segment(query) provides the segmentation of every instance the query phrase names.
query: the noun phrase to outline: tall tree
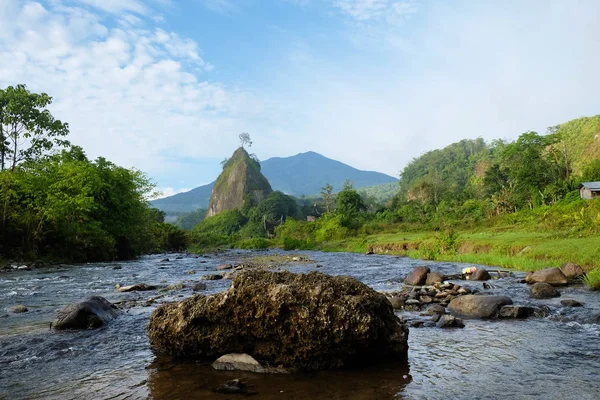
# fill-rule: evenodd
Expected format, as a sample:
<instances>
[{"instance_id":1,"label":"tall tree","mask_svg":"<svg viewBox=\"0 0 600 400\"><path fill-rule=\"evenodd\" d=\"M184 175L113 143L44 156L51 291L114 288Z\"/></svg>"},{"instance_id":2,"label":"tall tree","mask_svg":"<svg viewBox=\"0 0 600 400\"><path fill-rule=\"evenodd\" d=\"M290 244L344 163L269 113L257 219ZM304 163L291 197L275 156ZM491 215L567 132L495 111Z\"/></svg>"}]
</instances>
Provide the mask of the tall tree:
<instances>
[{"instance_id":1,"label":"tall tree","mask_svg":"<svg viewBox=\"0 0 600 400\"><path fill-rule=\"evenodd\" d=\"M5 89L0 89L0 171L9 168L13 171L19 163L38 159L44 154L52 150L55 146L60 147L68 146L69 142L62 138L69 134L68 124L55 119L46 107L52 103L52 98L44 93L39 94L31 92L22 84L15 87L10 86Z\"/></svg>"},{"instance_id":2,"label":"tall tree","mask_svg":"<svg viewBox=\"0 0 600 400\"><path fill-rule=\"evenodd\" d=\"M250 136L248 133L244 132L239 135L239 137L241 144L242 147L246 146L251 147L252 143Z\"/></svg>"},{"instance_id":3,"label":"tall tree","mask_svg":"<svg viewBox=\"0 0 600 400\"><path fill-rule=\"evenodd\" d=\"M326 211L329 214L332 210L333 203L334 199L333 192L333 186L328 183L322 188L320 193L325 203Z\"/></svg>"}]
</instances>

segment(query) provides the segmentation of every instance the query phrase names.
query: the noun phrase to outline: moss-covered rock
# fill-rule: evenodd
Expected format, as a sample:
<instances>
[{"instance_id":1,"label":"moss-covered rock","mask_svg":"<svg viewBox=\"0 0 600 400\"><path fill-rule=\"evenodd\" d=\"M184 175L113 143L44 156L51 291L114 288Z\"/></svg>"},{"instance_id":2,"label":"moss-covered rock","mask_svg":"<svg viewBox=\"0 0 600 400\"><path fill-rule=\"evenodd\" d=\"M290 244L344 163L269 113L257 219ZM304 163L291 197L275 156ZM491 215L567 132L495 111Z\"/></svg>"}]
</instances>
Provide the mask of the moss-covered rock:
<instances>
[{"instance_id":1,"label":"moss-covered rock","mask_svg":"<svg viewBox=\"0 0 600 400\"><path fill-rule=\"evenodd\" d=\"M241 210L245 202L249 199L257 203L264 199L272 190L268 180L261 174L259 162L250 157L244 148L240 147L233 153L232 157L228 160L216 181L211 194L207 216L208 217L214 216L222 211L236 209Z\"/></svg>"},{"instance_id":2,"label":"moss-covered rock","mask_svg":"<svg viewBox=\"0 0 600 400\"><path fill-rule=\"evenodd\" d=\"M307 274L279 273L261 270L249 270L238 274L227 291L211 296L196 295L179 303L164 305L153 312L148 328L149 338L154 351L180 358L215 359L227 353L247 353L264 365L309 370L336 368L349 365L388 360L406 362L408 330L401 320L395 316L391 305L383 294L378 293L354 278L345 276L330 276L317 272Z\"/></svg>"}]
</instances>

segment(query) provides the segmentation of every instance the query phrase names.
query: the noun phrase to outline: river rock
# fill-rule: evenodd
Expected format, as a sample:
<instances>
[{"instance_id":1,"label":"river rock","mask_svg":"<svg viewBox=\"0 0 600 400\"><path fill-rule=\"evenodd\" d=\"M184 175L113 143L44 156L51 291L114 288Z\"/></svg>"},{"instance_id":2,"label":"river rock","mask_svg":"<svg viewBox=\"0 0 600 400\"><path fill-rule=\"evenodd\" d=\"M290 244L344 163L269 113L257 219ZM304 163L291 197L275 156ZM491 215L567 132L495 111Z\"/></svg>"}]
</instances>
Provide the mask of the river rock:
<instances>
[{"instance_id":1,"label":"river rock","mask_svg":"<svg viewBox=\"0 0 600 400\"><path fill-rule=\"evenodd\" d=\"M22 313L27 312L29 311L27 307L21 304L19 304L10 308L9 311L13 313Z\"/></svg>"},{"instance_id":2,"label":"river rock","mask_svg":"<svg viewBox=\"0 0 600 400\"><path fill-rule=\"evenodd\" d=\"M426 282L427 276L430 272L430 268L425 266L420 266L413 269L409 275L405 278L405 284L417 286L422 285Z\"/></svg>"},{"instance_id":3,"label":"river rock","mask_svg":"<svg viewBox=\"0 0 600 400\"><path fill-rule=\"evenodd\" d=\"M577 264L569 262L561 265L560 269L563 273L568 279L575 279L583 277L585 273L581 266Z\"/></svg>"},{"instance_id":4,"label":"river rock","mask_svg":"<svg viewBox=\"0 0 600 400\"><path fill-rule=\"evenodd\" d=\"M484 319L494 318L497 314L502 306L512 304L512 300L508 296L488 295L463 295L452 300L447 307L448 311L454 315L460 316L465 318Z\"/></svg>"},{"instance_id":5,"label":"river rock","mask_svg":"<svg viewBox=\"0 0 600 400\"><path fill-rule=\"evenodd\" d=\"M564 299L562 300L561 301L561 305L565 307L583 307L583 303L573 299Z\"/></svg>"},{"instance_id":6,"label":"river rock","mask_svg":"<svg viewBox=\"0 0 600 400\"><path fill-rule=\"evenodd\" d=\"M53 325L55 329L80 329L97 328L110 321L120 314L119 310L105 298L98 296L93 296L83 301L78 303L68 305L58 312L57 319Z\"/></svg>"},{"instance_id":7,"label":"river rock","mask_svg":"<svg viewBox=\"0 0 600 400\"><path fill-rule=\"evenodd\" d=\"M117 288L118 293L119 292L123 292L142 291L148 291L157 289L157 287L152 285L148 285L144 283L140 283L142 284L137 284L126 286L121 286Z\"/></svg>"},{"instance_id":8,"label":"river rock","mask_svg":"<svg viewBox=\"0 0 600 400\"><path fill-rule=\"evenodd\" d=\"M228 270L233 268L234 267L230 264L222 264L218 266L217 265L216 270L220 271L223 270Z\"/></svg>"},{"instance_id":9,"label":"river rock","mask_svg":"<svg viewBox=\"0 0 600 400\"><path fill-rule=\"evenodd\" d=\"M387 298L354 278L346 276L331 276L315 271L305 274L259 270L248 270L237 274L228 290L211 296L196 295L177 303L163 305L153 312L147 329L153 351L179 358L213 359L228 353L247 353L263 364L308 370L335 368L347 365L385 360L406 362L408 329L396 315Z\"/></svg>"},{"instance_id":10,"label":"river rock","mask_svg":"<svg viewBox=\"0 0 600 400\"><path fill-rule=\"evenodd\" d=\"M218 280L223 279L223 276L219 274L212 274L210 275L206 275L202 276L202 279L205 280Z\"/></svg>"},{"instance_id":11,"label":"river rock","mask_svg":"<svg viewBox=\"0 0 600 400\"><path fill-rule=\"evenodd\" d=\"M498 318L507 319L523 319L527 318L534 313L534 309L532 307L513 305L506 305L501 308L498 315Z\"/></svg>"},{"instance_id":12,"label":"river rock","mask_svg":"<svg viewBox=\"0 0 600 400\"><path fill-rule=\"evenodd\" d=\"M211 366L217 370L235 370L259 373L284 374L290 373L286 369L280 368L264 367L250 355L243 353L231 353L219 357Z\"/></svg>"},{"instance_id":13,"label":"river rock","mask_svg":"<svg viewBox=\"0 0 600 400\"><path fill-rule=\"evenodd\" d=\"M404 308L405 302L405 301L402 297L398 296L393 296L389 298L388 299L394 309L400 309Z\"/></svg>"},{"instance_id":14,"label":"river rock","mask_svg":"<svg viewBox=\"0 0 600 400\"><path fill-rule=\"evenodd\" d=\"M201 282L196 282L198 283L195 283L192 289L194 290L192 291L202 291L207 289L207 288L206 284Z\"/></svg>"},{"instance_id":15,"label":"river rock","mask_svg":"<svg viewBox=\"0 0 600 400\"><path fill-rule=\"evenodd\" d=\"M488 271L482 268L483 269L478 269L473 272L471 276L471 280L478 281L486 281L492 278Z\"/></svg>"},{"instance_id":16,"label":"river rock","mask_svg":"<svg viewBox=\"0 0 600 400\"><path fill-rule=\"evenodd\" d=\"M568 284L568 280L564 273L558 268L554 267L552 268L548 268L536 271L527 275L526 278L526 282L531 284L538 283L546 283L555 286L559 286Z\"/></svg>"},{"instance_id":17,"label":"river rock","mask_svg":"<svg viewBox=\"0 0 600 400\"><path fill-rule=\"evenodd\" d=\"M236 394L247 395L255 393L248 390L248 386L244 383L238 379L236 379L226 382L221 386L213 390L218 393L225 394Z\"/></svg>"},{"instance_id":18,"label":"river rock","mask_svg":"<svg viewBox=\"0 0 600 400\"><path fill-rule=\"evenodd\" d=\"M446 308L441 305L437 304L432 304L434 305L430 305L425 312L426 315L431 315L438 314L442 315L446 313Z\"/></svg>"},{"instance_id":19,"label":"river rock","mask_svg":"<svg viewBox=\"0 0 600 400\"><path fill-rule=\"evenodd\" d=\"M538 282L533 285L530 290L530 296L537 299L546 299L560 296L560 292L554 287L548 283Z\"/></svg>"},{"instance_id":20,"label":"river rock","mask_svg":"<svg viewBox=\"0 0 600 400\"><path fill-rule=\"evenodd\" d=\"M442 315L437 319L436 324L437 328L451 328L455 327L460 328L464 328L464 323L460 318L456 318L455 316L444 314L446 315Z\"/></svg>"},{"instance_id":21,"label":"river rock","mask_svg":"<svg viewBox=\"0 0 600 400\"><path fill-rule=\"evenodd\" d=\"M431 272L427 274L425 285L433 285L437 283L441 283L447 278L442 273L438 272Z\"/></svg>"}]
</instances>

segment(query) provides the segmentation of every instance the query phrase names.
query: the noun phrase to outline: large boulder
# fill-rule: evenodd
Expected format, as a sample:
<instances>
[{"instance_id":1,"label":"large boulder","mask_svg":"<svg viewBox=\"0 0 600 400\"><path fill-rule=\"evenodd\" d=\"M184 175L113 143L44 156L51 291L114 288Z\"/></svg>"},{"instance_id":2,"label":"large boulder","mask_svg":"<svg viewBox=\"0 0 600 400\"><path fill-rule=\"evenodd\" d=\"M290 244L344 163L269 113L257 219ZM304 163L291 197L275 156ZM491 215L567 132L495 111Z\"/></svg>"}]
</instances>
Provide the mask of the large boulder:
<instances>
[{"instance_id":1,"label":"large boulder","mask_svg":"<svg viewBox=\"0 0 600 400\"><path fill-rule=\"evenodd\" d=\"M58 312L57 318L53 325L54 328L59 330L66 329L80 329L97 328L103 325L113 319L120 314L120 310L103 297L97 296L93 296L83 301L78 303L68 305Z\"/></svg>"},{"instance_id":2,"label":"large boulder","mask_svg":"<svg viewBox=\"0 0 600 400\"><path fill-rule=\"evenodd\" d=\"M575 279L583 277L585 273L583 269L580 265L573 263L569 262L561 265L560 269L563 273L568 279Z\"/></svg>"},{"instance_id":3,"label":"large boulder","mask_svg":"<svg viewBox=\"0 0 600 400\"><path fill-rule=\"evenodd\" d=\"M499 311L503 306L512 304L512 300L508 296L486 295L465 295L453 299L449 304L447 308L451 314L466 318L479 319L487 319L496 317Z\"/></svg>"},{"instance_id":4,"label":"large boulder","mask_svg":"<svg viewBox=\"0 0 600 400\"><path fill-rule=\"evenodd\" d=\"M554 267L540 270L530 273L526 277L526 282L531 284L538 283L547 283L554 286L559 286L568 284L568 279L565 275L559 268Z\"/></svg>"},{"instance_id":5,"label":"large boulder","mask_svg":"<svg viewBox=\"0 0 600 400\"><path fill-rule=\"evenodd\" d=\"M530 296L537 299L544 299L556 297L560 297L560 292L554 287L550 283L538 282L533 285L530 290Z\"/></svg>"},{"instance_id":6,"label":"large boulder","mask_svg":"<svg viewBox=\"0 0 600 400\"><path fill-rule=\"evenodd\" d=\"M420 266L413 269L409 275L405 278L405 284L410 285L414 285L416 286L425 284L427 276L430 272L430 268L425 266Z\"/></svg>"},{"instance_id":7,"label":"large boulder","mask_svg":"<svg viewBox=\"0 0 600 400\"><path fill-rule=\"evenodd\" d=\"M394 313L392 306L384 295L375 291L354 278L345 276L330 276L317 272L298 274L260 270L248 270L238 274L227 291L211 296L196 295L181 302L161 306L153 312L147 329L153 351L179 358L214 359L228 353L247 353L263 365L310 370L333 368L360 363L384 360L406 361L408 329Z\"/></svg>"}]
</instances>

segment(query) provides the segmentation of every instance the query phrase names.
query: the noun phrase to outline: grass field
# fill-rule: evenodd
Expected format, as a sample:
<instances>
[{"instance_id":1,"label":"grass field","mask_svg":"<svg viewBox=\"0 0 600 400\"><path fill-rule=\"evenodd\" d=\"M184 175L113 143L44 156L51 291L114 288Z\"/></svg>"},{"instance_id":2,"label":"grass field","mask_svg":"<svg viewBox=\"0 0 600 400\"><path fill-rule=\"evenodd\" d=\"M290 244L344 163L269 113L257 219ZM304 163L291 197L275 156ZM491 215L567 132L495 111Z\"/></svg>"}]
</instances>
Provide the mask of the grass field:
<instances>
[{"instance_id":1,"label":"grass field","mask_svg":"<svg viewBox=\"0 0 600 400\"><path fill-rule=\"evenodd\" d=\"M587 271L600 267L600 236L574 236L564 235L554 232L537 232L496 229L497 230L467 231L458 231L452 234L436 232L404 232L386 233L345 239L321 244L320 248L325 251L340 251L363 252L370 250L375 252L409 256L414 258L482 264L525 271L560 265L567 262L579 263Z\"/></svg>"}]
</instances>

